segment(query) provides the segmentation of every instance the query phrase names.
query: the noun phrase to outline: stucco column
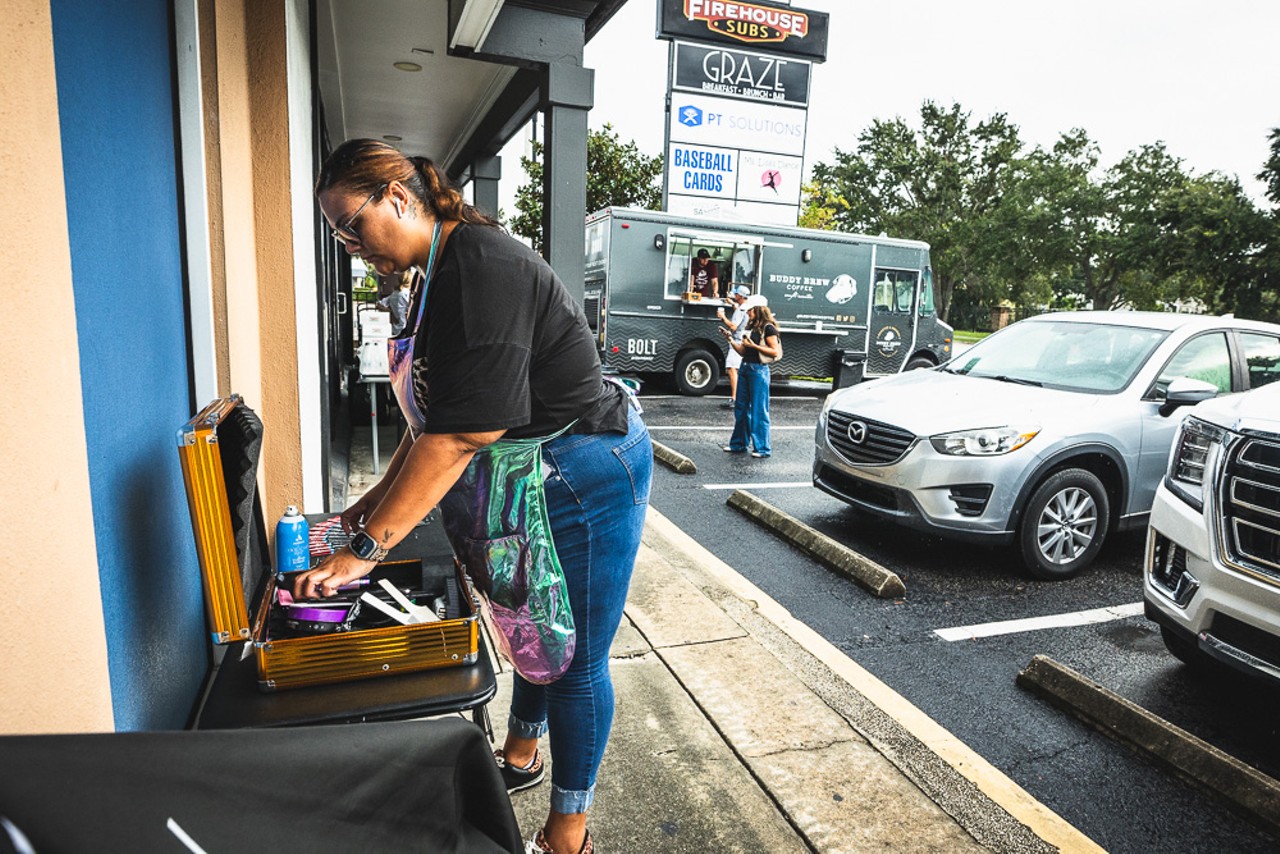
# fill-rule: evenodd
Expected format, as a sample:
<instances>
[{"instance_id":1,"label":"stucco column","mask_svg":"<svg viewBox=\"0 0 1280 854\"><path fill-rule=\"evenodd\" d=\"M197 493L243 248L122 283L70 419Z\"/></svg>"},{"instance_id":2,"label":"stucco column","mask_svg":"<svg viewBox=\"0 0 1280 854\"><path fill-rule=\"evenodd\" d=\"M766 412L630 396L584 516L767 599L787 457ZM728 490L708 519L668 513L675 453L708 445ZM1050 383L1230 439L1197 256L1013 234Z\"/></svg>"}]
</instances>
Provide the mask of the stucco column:
<instances>
[{"instance_id":1,"label":"stucco column","mask_svg":"<svg viewBox=\"0 0 1280 854\"><path fill-rule=\"evenodd\" d=\"M584 270L588 113L593 103L594 71L571 64L551 64L543 74L543 108L546 116L543 212L543 230L547 260L577 302L581 302L584 290Z\"/></svg>"},{"instance_id":2,"label":"stucco column","mask_svg":"<svg viewBox=\"0 0 1280 854\"><path fill-rule=\"evenodd\" d=\"M5 82L0 94L0 209L22 212L23 238L0 244L0 263L7 272L0 282L0 362L7 405L0 408L0 514L27 545L0 550L0 584L6 598L0 616L0 733L111 731L114 724L90 490L62 158L49 0L12 0L0 21L0 55L6 56Z\"/></svg>"},{"instance_id":3,"label":"stucco column","mask_svg":"<svg viewBox=\"0 0 1280 854\"><path fill-rule=\"evenodd\" d=\"M225 0L216 4L215 108L219 120L210 171L216 174L217 199L209 205L221 239L219 263L213 264L215 278L221 273L226 307L225 326L219 337L226 341L230 377L227 390L240 393L266 424L260 479L263 509L270 523L288 504L302 502L302 470L289 117L287 12L285 0Z\"/></svg>"}]
</instances>

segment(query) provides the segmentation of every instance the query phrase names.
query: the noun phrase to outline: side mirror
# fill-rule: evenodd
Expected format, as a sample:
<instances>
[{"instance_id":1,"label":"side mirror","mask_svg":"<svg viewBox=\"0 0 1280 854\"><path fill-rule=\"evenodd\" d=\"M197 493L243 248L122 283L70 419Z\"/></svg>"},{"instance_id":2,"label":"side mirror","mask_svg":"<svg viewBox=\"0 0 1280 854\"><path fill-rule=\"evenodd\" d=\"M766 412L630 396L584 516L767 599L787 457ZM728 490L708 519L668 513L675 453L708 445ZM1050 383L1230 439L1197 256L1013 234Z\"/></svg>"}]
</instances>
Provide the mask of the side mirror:
<instances>
[{"instance_id":1,"label":"side mirror","mask_svg":"<svg viewBox=\"0 0 1280 854\"><path fill-rule=\"evenodd\" d=\"M1206 382L1185 377L1178 377L1171 381L1167 389L1165 402L1161 405L1159 412L1161 416L1167 417L1180 407L1194 405L1200 402L1217 396L1218 390L1216 386Z\"/></svg>"}]
</instances>

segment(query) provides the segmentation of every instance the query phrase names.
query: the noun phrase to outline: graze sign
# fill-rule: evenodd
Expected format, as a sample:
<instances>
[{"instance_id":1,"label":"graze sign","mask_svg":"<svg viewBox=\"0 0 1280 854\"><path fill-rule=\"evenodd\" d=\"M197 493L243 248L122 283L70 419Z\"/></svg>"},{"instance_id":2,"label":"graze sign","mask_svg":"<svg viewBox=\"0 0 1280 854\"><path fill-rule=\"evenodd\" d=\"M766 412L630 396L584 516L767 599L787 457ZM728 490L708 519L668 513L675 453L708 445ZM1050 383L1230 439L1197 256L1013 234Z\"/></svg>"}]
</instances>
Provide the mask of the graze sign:
<instances>
[{"instance_id":1,"label":"graze sign","mask_svg":"<svg viewBox=\"0 0 1280 854\"><path fill-rule=\"evenodd\" d=\"M687 38L707 42L717 42L765 48L770 52L809 57L823 62L826 54L828 14L763 3L737 2L733 0L660 0L658 37L663 38Z\"/></svg>"},{"instance_id":2,"label":"graze sign","mask_svg":"<svg viewBox=\"0 0 1280 854\"><path fill-rule=\"evenodd\" d=\"M733 216L761 222L794 225L798 216L812 63L825 61L829 15L797 9L774 0L658 0L658 38L672 39L667 98L668 119L663 204L668 211L697 216Z\"/></svg>"},{"instance_id":3,"label":"graze sign","mask_svg":"<svg viewBox=\"0 0 1280 854\"><path fill-rule=\"evenodd\" d=\"M699 92L704 94L780 103L795 106L807 106L811 64L806 61L677 42L675 46L675 64L673 84L674 89Z\"/></svg>"}]
</instances>

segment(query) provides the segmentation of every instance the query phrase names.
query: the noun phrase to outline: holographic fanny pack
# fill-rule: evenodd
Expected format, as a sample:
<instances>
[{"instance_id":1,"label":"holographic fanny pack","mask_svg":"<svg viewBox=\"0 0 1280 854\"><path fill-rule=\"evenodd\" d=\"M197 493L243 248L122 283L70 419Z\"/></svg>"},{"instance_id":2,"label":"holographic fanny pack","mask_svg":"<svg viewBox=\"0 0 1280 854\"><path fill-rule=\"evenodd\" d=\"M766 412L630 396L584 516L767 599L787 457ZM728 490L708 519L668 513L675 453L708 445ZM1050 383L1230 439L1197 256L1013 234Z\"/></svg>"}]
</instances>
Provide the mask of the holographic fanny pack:
<instances>
[{"instance_id":1,"label":"holographic fanny pack","mask_svg":"<svg viewBox=\"0 0 1280 854\"><path fill-rule=\"evenodd\" d=\"M551 437L527 439L502 439L478 451L456 484L440 503L444 527L454 549L481 594L482 605L496 631L499 651L525 680L541 685L556 681L570 667L575 649L575 628L563 571L553 541L547 512L541 451L544 444L570 430L571 424Z\"/></svg>"}]
</instances>

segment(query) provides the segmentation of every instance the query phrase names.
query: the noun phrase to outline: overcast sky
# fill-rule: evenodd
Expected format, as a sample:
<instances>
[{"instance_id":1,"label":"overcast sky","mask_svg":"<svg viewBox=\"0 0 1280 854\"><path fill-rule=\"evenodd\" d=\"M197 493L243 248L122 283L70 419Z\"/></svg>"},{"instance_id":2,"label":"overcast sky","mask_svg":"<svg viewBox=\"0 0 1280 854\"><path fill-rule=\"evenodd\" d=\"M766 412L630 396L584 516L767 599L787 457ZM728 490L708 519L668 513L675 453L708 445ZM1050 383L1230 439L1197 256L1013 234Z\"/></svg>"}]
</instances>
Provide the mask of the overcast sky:
<instances>
[{"instance_id":1,"label":"overcast sky","mask_svg":"<svg viewBox=\"0 0 1280 854\"><path fill-rule=\"evenodd\" d=\"M1082 0L1053 4L1007 0L800 0L795 7L830 13L828 60L813 69L805 164L831 160L834 148L854 149L857 136L873 119L900 116L916 127L923 100L961 104L976 120L1004 111L1028 144L1050 145L1062 131L1081 126L1100 147L1104 167L1138 146L1161 140L1196 173L1214 170L1237 176L1255 200L1261 201L1261 184L1254 179L1267 155L1267 132L1280 124L1280 3L1275 0L1162 0ZM589 120L593 130L610 122L624 139L634 139L644 152L657 155L663 146L668 43L655 40L656 0L629 0L586 48L586 65L596 71L595 105ZM504 157L503 203L507 211L519 180L518 146L510 146Z\"/></svg>"}]
</instances>

